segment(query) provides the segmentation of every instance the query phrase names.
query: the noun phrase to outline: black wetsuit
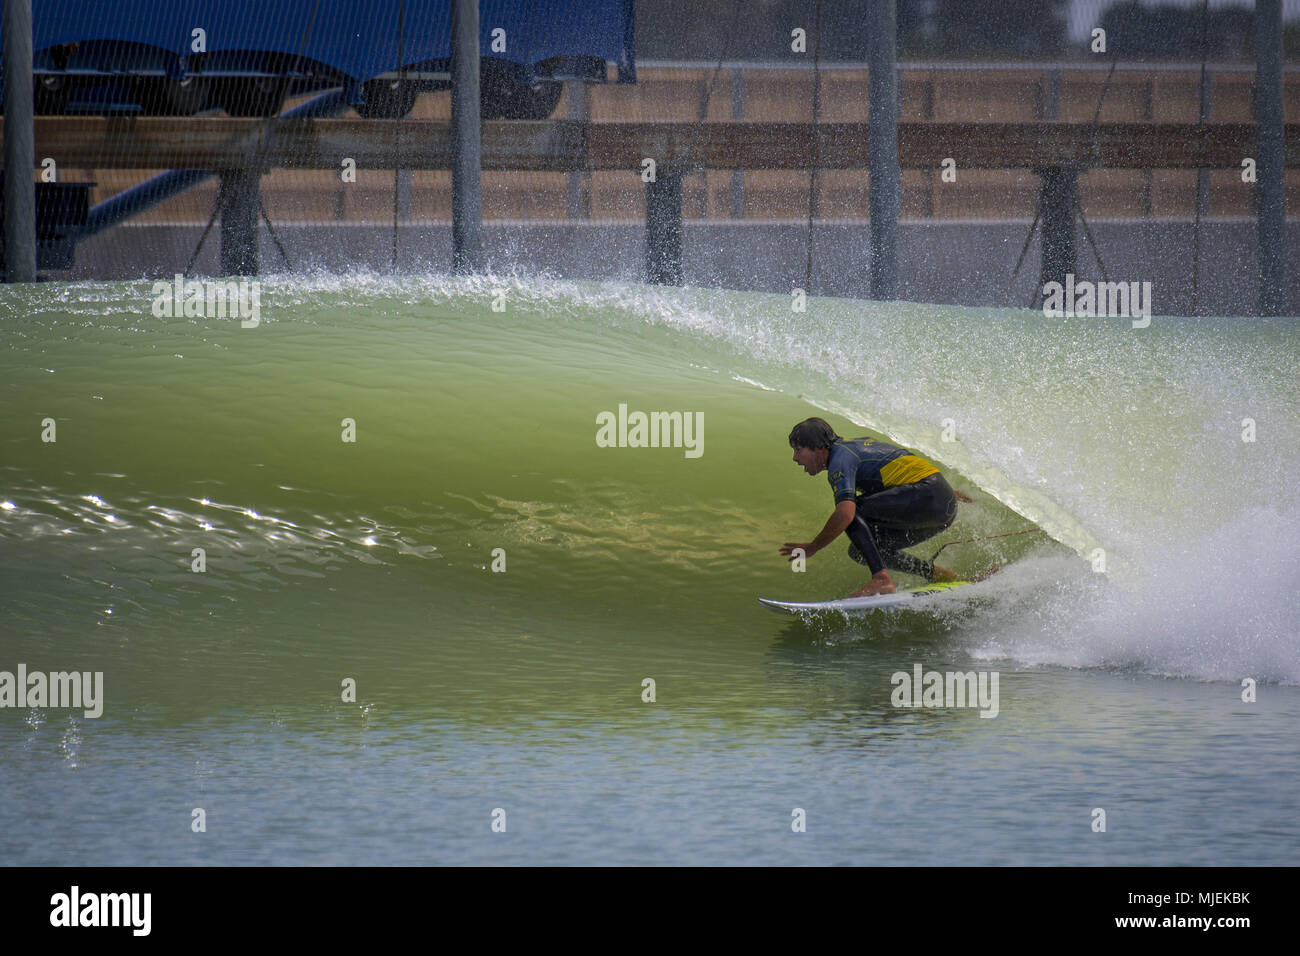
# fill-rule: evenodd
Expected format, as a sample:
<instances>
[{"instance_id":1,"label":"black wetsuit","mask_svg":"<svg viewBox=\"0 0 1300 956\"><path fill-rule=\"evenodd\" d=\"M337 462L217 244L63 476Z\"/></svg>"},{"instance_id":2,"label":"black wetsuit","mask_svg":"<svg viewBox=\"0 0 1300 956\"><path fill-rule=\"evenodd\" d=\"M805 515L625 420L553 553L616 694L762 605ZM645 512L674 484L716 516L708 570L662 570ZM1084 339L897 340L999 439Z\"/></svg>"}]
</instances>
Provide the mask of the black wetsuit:
<instances>
[{"instance_id":1,"label":"black wetsuit","mask_svg":"<svg viewBox=\"0 0 1300 956\"><path fill-rule=\"evenodd\" d=\"M850 540L849 554L855 561L868 566L874 575L884 567L932 578L933 564L902 553L902 549L922 542L948 527L956 518L957 502L953 489L933 464L897 446L865 438L852 440L838 440L831 445L826 471L837 503L853 500L856 507L856 516L845 532Z\"/></svg>"}]
</instances>

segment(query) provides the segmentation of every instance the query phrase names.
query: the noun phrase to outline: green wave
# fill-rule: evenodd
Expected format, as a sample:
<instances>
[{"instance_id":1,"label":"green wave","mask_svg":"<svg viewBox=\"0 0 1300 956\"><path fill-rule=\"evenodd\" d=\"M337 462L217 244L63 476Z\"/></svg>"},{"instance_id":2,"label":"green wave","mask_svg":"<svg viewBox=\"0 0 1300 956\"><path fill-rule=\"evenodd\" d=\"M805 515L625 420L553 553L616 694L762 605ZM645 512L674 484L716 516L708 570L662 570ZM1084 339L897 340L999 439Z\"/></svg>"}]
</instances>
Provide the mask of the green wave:
<instances>
[{"instance_id":1,"label":"green wave","mask_svg":"<svg viewBox=\"0 0 1300 956\"><path fill-rule=\"evenodd\" d=\"M1131 580L1156 564L1187 528L1227 521L1279 502L1296 460L1296 324L1282 321L1159 319L1141 331L1120 320L1046 319L1038 313L815 299L795 313L788 297L716 290L664 289L501 276L470 278L361 276L263 279L261 325L248 330L227 319L155 319L148 282L10 287L1 297L0 543L9 627L36 648L59 637L101 650L86 634L103 627L120 636L209 626L196 662L220 654L219 622L252 641L262 615L272 615L282 636L345 625L351 636L322 637L335 649L352 647L375 618L380 594L404 628L525 640L619 640L619 635L678 632L682 641L749 632L759 594L793 600L833 597L859 586L864 575L837 543L794 575L776 548L815 535L833 504L827 485L790 462L789 426L821 409L845 436L873 434L919 449L974 499L939 542L1041 531L951 547L943 561L964 575L1029 554L1072 555L1082 571L1098 547ZM598 415L627 409L703 415L702 455L679 448L599 447ZM301 639L260 635L265 652L301 653ZM1262 439L1246 446L1238 434L1244 417L1257 419ZM193 548L205 549L207 572L192 571ZM40 441L45 419L57 423L57 442ZM342 441L345 419L355 423L356 442Z\"/></svg>"}]
</instances>

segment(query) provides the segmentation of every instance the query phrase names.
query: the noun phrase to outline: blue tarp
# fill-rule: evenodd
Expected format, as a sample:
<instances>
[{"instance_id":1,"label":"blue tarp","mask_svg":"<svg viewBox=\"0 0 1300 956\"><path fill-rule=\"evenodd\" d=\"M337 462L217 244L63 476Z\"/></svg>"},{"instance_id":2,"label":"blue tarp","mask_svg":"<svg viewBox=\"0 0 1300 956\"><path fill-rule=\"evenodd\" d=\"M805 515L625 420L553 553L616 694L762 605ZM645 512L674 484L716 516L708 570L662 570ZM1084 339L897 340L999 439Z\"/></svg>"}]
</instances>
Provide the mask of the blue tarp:
<instances>
[{"instance_id":1,"label":"blue tarp","mask_svg":"<svg viewBox=\"0 0 1300 956\"><path fill-rule=\"evenodd\" d=\"M190 55L193 29L205 30L207 52L260 51L303 56L327 65L360 82L399 67L399 12L402 23L400 45L405 66L450 56L449 0L33 0L34 48L37 52L55 45L96 40L128 41L145 44L181 57ZM632 0L480 0L481 55L502 58L528 66L557 55L596 56L619 65L620 80L633 80ZM494 30L504 30L505 52L492 49Z\"/></svg>"}]
</instances>

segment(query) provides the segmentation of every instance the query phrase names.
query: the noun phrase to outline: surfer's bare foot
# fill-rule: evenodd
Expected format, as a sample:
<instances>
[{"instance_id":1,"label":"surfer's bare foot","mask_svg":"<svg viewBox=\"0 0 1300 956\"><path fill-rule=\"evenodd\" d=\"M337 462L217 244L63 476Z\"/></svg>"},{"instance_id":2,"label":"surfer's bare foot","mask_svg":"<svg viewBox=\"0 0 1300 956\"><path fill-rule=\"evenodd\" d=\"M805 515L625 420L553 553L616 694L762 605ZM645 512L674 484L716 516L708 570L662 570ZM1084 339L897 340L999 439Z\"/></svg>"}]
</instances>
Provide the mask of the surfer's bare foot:
<instances>
[{"instance_id":1,"label":"surfer's bare foot","mask_svg":"<svg viewBox=\"0 0 1300 956\"><path fill-rule=\"evenodd\" d=\"M930 580L933 582L944 582L958 580L954 572L936 565L934 565Z\"/></svg>"},{"instance_id":2,"label":"surfer's bare foot","mask_svg":"<svg viewBox=\"0 0 1300 956\"><path fill-rule=\"evenodd\" d=\"M870 581L861 589L847 596L849 597L863 597L894 593L897 589L887 571L883 570L873 575Z\"/></svg>"}]
</instances>

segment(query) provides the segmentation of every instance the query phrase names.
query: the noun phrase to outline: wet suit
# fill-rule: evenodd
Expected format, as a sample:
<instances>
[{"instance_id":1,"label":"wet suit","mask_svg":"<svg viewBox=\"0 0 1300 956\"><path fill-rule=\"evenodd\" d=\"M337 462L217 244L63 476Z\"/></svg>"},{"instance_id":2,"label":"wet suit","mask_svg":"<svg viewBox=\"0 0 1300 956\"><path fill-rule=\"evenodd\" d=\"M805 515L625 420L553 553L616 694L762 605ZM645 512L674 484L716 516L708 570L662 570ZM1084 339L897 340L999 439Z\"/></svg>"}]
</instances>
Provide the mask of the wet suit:
<instances>
[{"instance_id":1,"label":"wet suit","mask_svg":"<svg viewBox=\"0 0 1300 956\"><path fill-rule=\"evenodd\" d=\"M836 502L855 501L856 516L844 533L850 538L849 557L869 567L873 575L886 567L932 579L933 564L902 553L901 549L918 544L950 526L956 517L957 501L953 489L933 464L899 447L865 438L852 440L837 440L831 445L826 469Z\"/></svg>"}]
</instances>

